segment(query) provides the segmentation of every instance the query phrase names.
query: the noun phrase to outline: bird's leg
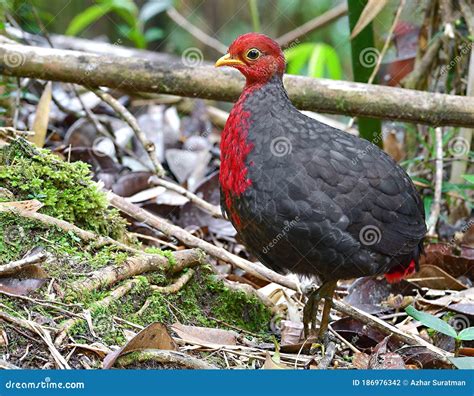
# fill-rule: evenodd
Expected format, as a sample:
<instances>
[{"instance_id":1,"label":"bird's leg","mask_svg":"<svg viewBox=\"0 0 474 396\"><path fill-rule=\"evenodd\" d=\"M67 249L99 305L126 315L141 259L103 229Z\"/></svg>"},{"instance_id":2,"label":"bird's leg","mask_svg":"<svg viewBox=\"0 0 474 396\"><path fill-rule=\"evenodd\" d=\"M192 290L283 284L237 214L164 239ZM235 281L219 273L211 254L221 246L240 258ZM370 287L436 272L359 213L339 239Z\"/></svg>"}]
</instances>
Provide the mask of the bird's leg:
<instances>
[{"instance_id":1,"label":"bird's leg","mask_svg":"<svg viewBox=\"0 0 474 396\"><path fill-rule=\"evenodd\" d=\"M325 283L318 289L311 292L308 297L303 311L304 333L305 338L307 338L311 335L315 335L316 327L316 321L319 304L321 299L325 300L319 331L317 334L317 338L322 339L327 330L329 319L330 310L332 306L332 300L335 289L337 285L337 281L331 281ZM311 328L309 325L311 322Z\"/></svg>"}]
</instances>

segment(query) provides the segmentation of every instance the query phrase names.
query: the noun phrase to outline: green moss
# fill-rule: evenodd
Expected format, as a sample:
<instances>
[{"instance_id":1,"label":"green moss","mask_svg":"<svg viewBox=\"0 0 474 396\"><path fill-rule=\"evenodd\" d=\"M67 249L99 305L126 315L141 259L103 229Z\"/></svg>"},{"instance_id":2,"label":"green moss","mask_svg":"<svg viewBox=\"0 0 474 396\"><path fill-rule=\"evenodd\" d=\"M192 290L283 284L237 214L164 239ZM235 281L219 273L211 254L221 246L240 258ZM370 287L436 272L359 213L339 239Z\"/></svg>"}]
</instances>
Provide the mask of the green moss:
<instances>
[{"instance_id":1,"label":"green moss","mask_svg":"<svg viewBox=\"0 0 474 396\"><path fill-rule=\"evenodd\" d=\"M141 290L137 288L115 305L115 314L122 317L130 317L131 321L145 326L156 321L170 324L176 321L186 324L211 327L222 326L221 321L245 330L263 333L267 331L271 315L269 311L260 300L243 292L228 289L208 268L201 268L187 285L177 293L171 294L151 293L147 287ZM170 282L169 278L162 274L154 274L147 279L154 284L161 284L165 281ZM140 315L136 314L148 299L147 306Z\"/></svg>"},{"instance_id":2,"label":"green moss","mask_svg":"<svg viewBox=\"0 0 474 396\"><path fill-rule=\"evenodd\" d=\"M18 200L36 199L43 203L42 213L73 223L81 228L89 230L102 235L107 235L117 239L122 239L125 234L125 223L116 210L108 208L106 197L92 180L88 164L80 162L71 163L63 161L49 151L36 149L25 141L20 139L0 149L0 186L10 190Z\"/></svg>"}]
</instances>

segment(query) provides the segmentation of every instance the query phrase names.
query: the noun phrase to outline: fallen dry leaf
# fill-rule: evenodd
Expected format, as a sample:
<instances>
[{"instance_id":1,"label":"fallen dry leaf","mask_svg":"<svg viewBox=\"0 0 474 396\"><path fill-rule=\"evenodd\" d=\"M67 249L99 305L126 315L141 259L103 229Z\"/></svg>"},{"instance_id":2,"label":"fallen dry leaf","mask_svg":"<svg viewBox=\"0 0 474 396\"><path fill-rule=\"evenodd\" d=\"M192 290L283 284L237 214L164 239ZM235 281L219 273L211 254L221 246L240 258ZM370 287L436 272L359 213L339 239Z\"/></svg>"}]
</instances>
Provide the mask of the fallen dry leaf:
<instances>
[{"instance_id":1,"label":"fallen dry leaf","mask_svg":"<svg viewBox=\"0 0 474 396\"><path fill-rule=\"evenodd\" d=\"M300 322L294 322L286 320L281 320L281 345L283 346L288 345L292 345L300 343L302 337L304 325Z\"/></svg>"},{"instance_id":2,"label":"fallen dry leaf","mask_svg":"<svg viewBox=\"0 0 474 396\"><path fill-rule=\"evenodd\" d=\"M0 212L16 210L32 212L37 212L40 208L44 206L40 201L34 199L34 200L13 201L9 202L0 202Z\"/></svg>"},{"instance_id":3,"label":"fallen dry leaf","mask_svg":"<svg viewBox=\"0 0 474 396\"><path fill-rule=\"evenodd\" d=\"M367 369L406 369L403 359L400 355L394 352L390 352L387 347L390 336L387 336L375 347L369 359Z\"/></svg>"},{"instance_id":4,"label":"fallen dry leaf","mask_svg":"<svg viewBox=\"0 0 474 396\"><path fill-rule=\"evenodd\" d=\"M183 325L179 323L174 323L171 327L172 330L176 332L179 337L186 342L200 345L212 348L220 348L223 346L237 346L237 335L235 332L221 329L192 326Z\"/></svg>"},{"instance_id":5,"label":"fallen dry leaf","mask_svg":"<svg viewBox=\"0 0 474 396\"><path fill-rule=\"evenodd\" d=\"M147 349L176 350L178 349L176 344L170 335L166 327L160 323L156 322L151 324L141 331L121 348L118 350L111 353L106 356L103 362L103 368L106 369L111 368L119 357L129 352Z\"/></svg>"},{"instance_id":6,"label":"fallen dry leaf","mask_svg":"<svg viewBox=\"0 0 474 396\"><path fill-rule=\"evenodd\" d=\"M292 367L283 364L281 363L276 363L273 359L268 351L266 353L266 358L264 364L262 368L265 369L269 370L276 369L289 369Z\"/></svg>"},{"instance_id":7,"label":"fallen dry leaf","mask_svg":"<svg viewBox=\"0 0 474 396\"><path fill-rule=\"evenodd\" d=\"M422 287L426 287L431 289L448 290L454 290L458 291L467 289L467 287L442 269L434 265L426 264L421 266L419 271L411 275L406 279Z\"/></svg>"},{"instance_id":8,"label":"fallen dry leaf","mask_svg":"<svg viewBox=\"0 0 474 396\"><path fill-rule=\"evenodd\" d=\"M52 95L52 82L50 81L46 83L45 87L38 104L35 116L32 127L32 129L35 133L29 140L33 143L38 147L43 147L45 142L48 126Z\"/></svg>"}]
</instances>

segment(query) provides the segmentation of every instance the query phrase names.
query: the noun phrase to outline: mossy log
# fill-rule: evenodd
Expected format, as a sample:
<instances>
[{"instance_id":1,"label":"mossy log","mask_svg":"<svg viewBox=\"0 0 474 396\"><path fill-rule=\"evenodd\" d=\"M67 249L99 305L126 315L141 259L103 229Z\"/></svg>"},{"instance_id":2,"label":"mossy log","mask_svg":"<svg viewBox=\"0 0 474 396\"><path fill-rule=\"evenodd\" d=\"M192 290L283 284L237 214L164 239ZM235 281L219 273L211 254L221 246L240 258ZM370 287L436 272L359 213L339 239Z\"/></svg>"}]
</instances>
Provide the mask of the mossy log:
<instances>
[{"instance_id":1,"label":"mossy log","mask_svg":"<svg viewBox=\"0 0 474 396\"><path fill-rule=\"evenodd\" d=\"M85 52L45 48L12 44L0 44L0 73L5 75L75 83L90 87L106 86L130 92L152 92L226 101L235 101L241 92L244 81L237 71L216 69L208 64L190 67L179 61L164 61L158 62L142 58L111 55L101 55ZM298 108L320 112L396 120L440 126L445 125L474 127L474 98L426 92L358 83L286 75L284 81L291 99Z\"/></svg>"}]
</instances>

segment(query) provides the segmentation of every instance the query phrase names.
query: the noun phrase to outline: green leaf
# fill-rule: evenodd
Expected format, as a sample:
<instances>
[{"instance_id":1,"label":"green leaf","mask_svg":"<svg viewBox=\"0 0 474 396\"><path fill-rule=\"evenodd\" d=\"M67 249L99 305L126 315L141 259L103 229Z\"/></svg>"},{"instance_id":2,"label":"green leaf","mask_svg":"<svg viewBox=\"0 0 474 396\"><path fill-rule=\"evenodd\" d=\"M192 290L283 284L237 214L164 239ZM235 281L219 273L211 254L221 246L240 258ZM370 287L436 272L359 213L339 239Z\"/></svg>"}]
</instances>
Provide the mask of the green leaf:
<instances>
[{"instance_id":1,"label":"green leaf","mask_svg":"<svg viewBox=\"0 0 474 396\"><path fill-rule=\"evenodd\" d=\"M454 357L448 359L459 369L474 369L474 357Z\"/></svg>"},{"instance_id":2,"label":"green leaf","mask_svg":"<svg viewBox=\"0 0 474 396\"><path fill-rule=\"evenodd\" d=\"M295 46L286 50L285 51L285 56L288 64L287 69L287 74L301 74L301 73L309 58L316 44L310 43L304 43Z\"/></svg>"},{"instance_id":3,"label":"green leaf","mask_svg":"<svg viewBox=\"0 0 474 396\"><path fill-rule=\"evenodd\" d=\"M135 28L130 29L127 35L127 36L130 40L134 42L135 46L139 48L146 48L146 40L144 35L137 27L133 27Z\"/></svg>"},{"instance_id":4,"label":"green leaf","mask_svg":"<svg viewBox=\"0 0 474 396\"><path fill-rule=\"evenodd\" d=\"M329 44L319 43L315 45L310 57L308 67L308 76L316 78L323 78L340 79L342 75L342 69L338 54Z\"/></svg>"},{"instance_id":5,"label":"green leaf","mask_svg":"<svg viewBox=\"0 0 474 396\"><path fill-rule=\"evenodd\" d=\"M141 9L139 14L139 18L144 24L153 17L169 8L171 5L171 0L149 0Z\"/></svg>"},{"instance_id":6,"label":"green leaf","mask_svg":"<svg viewBox=\"0 0 474 396\"><path fill-rule=\"evenodd\" d=\"M144 36L147 43L161 38L163 37L164 33L162 29L158 28L154 27L156 28L151 28L146 31Z\"/></svg>"},{"instance_id":7,"label":"green leaf","mask_svg":"<svg viewBox=\"0 0 474 396\"><path fill-rule=\"evenodd\" d=\"M465 174L461 176L467 181L472 184L474 184L474 175L472 174Z\"/></svg>"},{"instance_id":8,"label":"green leaf","mask_svg":"<svg viewBox=\"0 0 474 396\"><path fill-rule=\"evenodd\" d=\"M76 35L94 22L104 15L111 11L112 8L110 4L100 4L98 5L94 5L88 8L84 11L73 18L66 30L66 35L70 35L74 36Z\"/></svg>"},{"instance_id":9,"label":"green leaf","mask_svg":"<svg viewBox=\"0 0 474 396\"><path fill-rule=\"evenodd\" d=\"M444 321L430 314L425 313L417 310L412 306L408 306L405 310L407 314L420 322L427 327L449 336L456 338L457 334L453 327Z\"/></svg>"},{"instance_id":10,"label":"green leaf","mask_svg":"<svg viewBox=\"0 0 474 396\"><path fill-rule=\"evenodd\" d=\"M469 327L467 328L462 330L458 335L458 339L462 340L463 341L470 341L474 340L474 327Z\"/></svg>"}]
</instances>

